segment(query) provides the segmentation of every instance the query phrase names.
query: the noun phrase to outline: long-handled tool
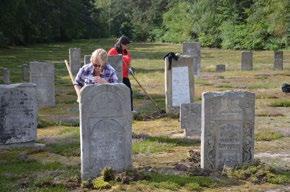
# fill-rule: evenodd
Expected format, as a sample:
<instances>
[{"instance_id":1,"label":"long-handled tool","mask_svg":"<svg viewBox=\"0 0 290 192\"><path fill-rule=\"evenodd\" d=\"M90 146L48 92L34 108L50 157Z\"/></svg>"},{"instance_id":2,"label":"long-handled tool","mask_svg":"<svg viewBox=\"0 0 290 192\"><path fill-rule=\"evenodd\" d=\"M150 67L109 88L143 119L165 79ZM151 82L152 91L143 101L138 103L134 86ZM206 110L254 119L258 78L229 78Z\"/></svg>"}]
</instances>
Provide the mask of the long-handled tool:
<instances>
[{"instance_id":1,"label":"long-handled tool","mask_svg":"<svg viewBox=\"0 0 290 192\"><path fill-rule=\"evenodd\" d=\"M148 97L158 110L160 114L165 113L163 109L162 111L159 106L157 104L153 99L147 92L140 83L131 71L130 72L130 73L134 79L140 87L144 92L146 95Z\"/></svg>"},{"instance_id":2,"label":"long-handled tool","mask_svg":"<svg viewBox=\"0 0 290 192\"><path fill-rule=\"evenodd\" d=\"M67 60L64 60L66 67L70 77L72 83L74 83L74 77L70 69L70 67Z\"/></svg>"}]
</instances>

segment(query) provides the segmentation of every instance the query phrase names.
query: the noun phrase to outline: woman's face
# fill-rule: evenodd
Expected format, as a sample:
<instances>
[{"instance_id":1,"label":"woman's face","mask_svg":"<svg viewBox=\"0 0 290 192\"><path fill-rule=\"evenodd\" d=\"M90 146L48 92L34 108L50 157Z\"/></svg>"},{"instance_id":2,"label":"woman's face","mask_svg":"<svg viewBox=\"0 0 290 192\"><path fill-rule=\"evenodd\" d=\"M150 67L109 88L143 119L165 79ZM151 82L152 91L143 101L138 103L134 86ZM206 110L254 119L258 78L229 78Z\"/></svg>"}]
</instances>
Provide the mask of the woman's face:
<instances>
[{"instance_id":1,"label":"woman's face","mask_svg":"<svg viewBox=\"0 0 290 192\"><path fill-rule=\"evenodd\" d=\"M129 45L129 44L124 45L126 44L121 44L122 49L125 50L123 49L128 49Z\"/></svg>"},{"instance_id":2,"label":"woman's face","mask_svg":"<svg viewBox=\"0 0 290 192\"><path fill-rule=\"evenodd\" d=\"M105 64L105 63L100 57L96 57L92 62L93 66L94 66L94 70L98 72L101 72L103 68L103 67Z\"/></svg>"}]
</instances>

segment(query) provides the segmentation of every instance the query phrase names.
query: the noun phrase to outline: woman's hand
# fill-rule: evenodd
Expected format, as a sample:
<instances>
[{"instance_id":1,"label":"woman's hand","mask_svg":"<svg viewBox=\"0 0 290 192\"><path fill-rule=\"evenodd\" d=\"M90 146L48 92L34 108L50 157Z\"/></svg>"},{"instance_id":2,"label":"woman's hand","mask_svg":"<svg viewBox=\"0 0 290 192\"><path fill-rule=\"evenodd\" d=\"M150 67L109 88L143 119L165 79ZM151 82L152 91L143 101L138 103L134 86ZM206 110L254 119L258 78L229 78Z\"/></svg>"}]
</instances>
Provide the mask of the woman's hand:
<instances>
[{"instance_id":1,"label":"woman's hand","mask_svg":"<svg viewBox=\"0 0 290 192\"><path fill-rule=\"evenodd\" d=\"M95 82L101 84L108 83L105 79L100 77L101 76L95 76Z\"/></svg>"}]
</instances>

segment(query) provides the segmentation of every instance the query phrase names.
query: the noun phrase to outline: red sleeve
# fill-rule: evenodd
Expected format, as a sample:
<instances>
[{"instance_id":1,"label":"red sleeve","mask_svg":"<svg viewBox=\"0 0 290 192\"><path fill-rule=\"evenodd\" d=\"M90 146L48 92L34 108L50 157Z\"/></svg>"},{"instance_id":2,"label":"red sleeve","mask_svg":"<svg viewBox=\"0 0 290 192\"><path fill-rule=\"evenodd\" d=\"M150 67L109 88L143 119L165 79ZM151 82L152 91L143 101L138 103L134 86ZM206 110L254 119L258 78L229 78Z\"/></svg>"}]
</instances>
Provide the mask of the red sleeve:
<instances>
[{"instance_id":1,"label":"red sleeve","mask_svg":"<svg viewBox=\"0 0 290 192\"><path fill-rule=\"evenodd\" d=\"M123 55L123 58L124 64L125 62L128 66L131 62L131 58L132 60L130 52L127 50L127 54L125 55Z\"/></svg>"},{"instance_id":2,"label":"red sleeve","mask_svg":"<svg viewBox=\"0 0 290 192\"><path fill-rule=\"evenodd\" d=\"M111 48L108 52L108 56L111 56L118 55L118 53L116 49L117 48Z\"/></svg>"}]
</instances>

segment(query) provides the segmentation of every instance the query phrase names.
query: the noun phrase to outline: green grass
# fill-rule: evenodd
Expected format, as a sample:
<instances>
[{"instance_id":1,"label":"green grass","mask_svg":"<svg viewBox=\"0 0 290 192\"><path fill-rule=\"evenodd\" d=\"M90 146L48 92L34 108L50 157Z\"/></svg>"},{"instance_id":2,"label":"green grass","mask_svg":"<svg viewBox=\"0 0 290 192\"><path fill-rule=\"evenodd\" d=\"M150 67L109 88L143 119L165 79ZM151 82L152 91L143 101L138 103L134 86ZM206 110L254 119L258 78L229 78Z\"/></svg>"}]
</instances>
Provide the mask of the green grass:
<instances>
[{"instance_id":1,"label":"green grass","mask_svg":"<svg viewBox=\"0 0 290 192\"><path fill-rule=\"evenodd\" d=\"M283 137L283 134L282 134L278 132L274 132L269 130L266 130L262 132L258 132L256 135L256 140L259 141L270 141L279 139Z\"/></svg>"},{"instance_id":2,"label":"green grass","mask_svg":"<svg viewBox=\"0 0 290 192\"><path fill-rule=\"evenodd\" d=\"M290 100L278 100L273 102L269 105L272 107L290 107Z\"/></svg>"}]
</instances>

